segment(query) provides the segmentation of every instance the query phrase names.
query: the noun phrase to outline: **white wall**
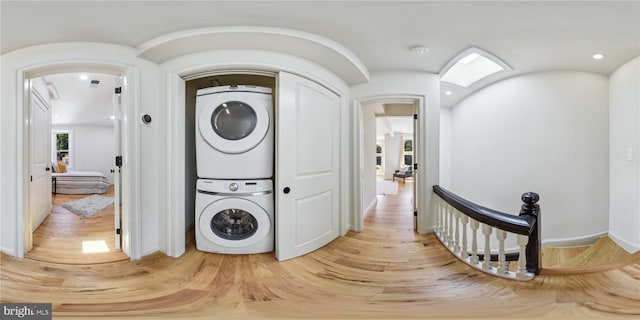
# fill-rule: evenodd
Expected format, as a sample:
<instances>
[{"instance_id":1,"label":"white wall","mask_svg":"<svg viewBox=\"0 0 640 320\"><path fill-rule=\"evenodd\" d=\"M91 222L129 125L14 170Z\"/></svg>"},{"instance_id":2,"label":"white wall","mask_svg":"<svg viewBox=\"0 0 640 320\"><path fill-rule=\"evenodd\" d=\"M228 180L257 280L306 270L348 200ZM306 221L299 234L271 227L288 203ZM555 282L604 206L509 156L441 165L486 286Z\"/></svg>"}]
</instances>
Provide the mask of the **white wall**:
<instances>
[{"instance_id":1,"label":"white wall","mask_svg":"<svg viewBox=\"0 0 640 320\"><path fill-rule=\"evenodd\" d=\"M440 113L440 186L446 189L451 189L452 159L452 123L451 115L452 113L450 108L441 108Z\"/></svg>"},{"instance_id":2,"label":"white wall","mask_svg":"<svg viewBox=\"0 0 640 320\"><path fill-rule=\"evenodd\" d=\"M609 165L608 80L606 76L584 72L558 71L525 75L502 81L479 91L454 107L452 113L452 191L471 201L487 207L508 213L517 214L521 205L520 195L528 190L540 193L542 241L582 238L596 234L605 234L608 228L609 190L608 171Z\"/></svg>"},{"instance_id":3,"label":"white wall","mask_svg":"<svg viewBox=\"0 0 640 320\"><path fill-rule=\"evenodd\" d=\"M609 235L616 243L630 252L640 251L640 56L618 68L610 77L609 95L610 155L610 176ZM631 159L628 159L629 148L631 152Z\"/></svg>"},{"instance_id":4,"label":"white wall","mask_svg":"<svg viewBox=\"0 0 640 320\"><path fill-rule=\"evenodd\" d=\"M19 94L23 72L37 70L43 74L65 71L69 72L70 68L88 68L96 71L100 68L128 70L127 97L127 129L130 135L125 165L130 172L131 185L140 187L130 191L131 198L127 199L134 206L131 210L140 217L130 222L140 227L140 239L123 239L137 246L136 250L145 253L150 253L158 250L159 231L158 226L158 188L163 182L163 172L159 170L164 159L159 157L158 127L154 123L148 126L140 125L139 115L145 113L156 115L157 107L159 77L157 64L136 58L137 53L133 48L97 43L56 43L25 48L3 54L1 58L2 67L0 79L2 83L0 117L0 136L3 150L0 160L0 178L3 182L0 186L1 250L15 256L22 240L22 195L25 172L23 164L23 155L22 119L23 115L22 98ZM139 138L140 145L132 144L137 134ZM144 164L137 168L130 168L137 163Z\"/></svg>"},{"instance_id":5,"label":"white wall","mask_svg":"<svg viewBox=\"0 0 640 320\"><path fill-rule=\"evenodd\" d=\"M393 173L400 168L402 153L402 136L398 134L391 136L388 132L385 136L385 148L384 152L385 164L385 180L393 180Z\"/></svg>"},{"instance_id":6,"label":"white wall","mask_svg":"<svg viewBox=\"0 0 640 320\"><path fill-rule=\"evenodd\" d=\"M438 75L420 72L381 72L372 74L369 82L351 87L351 97L357 101L364 102L384 98L415 96L424 98L425 108L419 119L422 148L419 149L422 164L418 175L423 178L417 180L418 193L420 197L416 199L419 207L418 232L423 234L433 230L436 220L434 201L435 197L431 189L433 185L438 184L439 178L439 139L440 83ZM352 141L356 141L357 132L353 131ZM356 150L352 150L352 157L355 157ZM353 114L358 114L354 109Z\"/></svg>"},{"instance_id":7,"label":"white wall","mask_svg":"<svg viewBox=\"0 0 640 320\"><path fill-rule=\"evenodd\" d=\"M113 169L115 160L114 145L114 128L106 126L54 126L52 130L69 130L73 131L73 144L71 147L73 151L73 166L70 170L79 171L98 171L102 173L107 177L110 184L113 184L113 174L109 171Z\"/></svg>"},{"instance_id":8,"label":"white wall","mask_svg":"<svg viewBox=\"0 0 640 320\"><path fill-rule=\"evenodd\" d=\"M363 129L364 141L363 150L364 160L363 164L364 168L363 177L362 201L364 206L365 216L374 208L377 202L376 161L376 118L374 112L375 105L365 105L363 108Z\"/></svg>"}]
</instances>

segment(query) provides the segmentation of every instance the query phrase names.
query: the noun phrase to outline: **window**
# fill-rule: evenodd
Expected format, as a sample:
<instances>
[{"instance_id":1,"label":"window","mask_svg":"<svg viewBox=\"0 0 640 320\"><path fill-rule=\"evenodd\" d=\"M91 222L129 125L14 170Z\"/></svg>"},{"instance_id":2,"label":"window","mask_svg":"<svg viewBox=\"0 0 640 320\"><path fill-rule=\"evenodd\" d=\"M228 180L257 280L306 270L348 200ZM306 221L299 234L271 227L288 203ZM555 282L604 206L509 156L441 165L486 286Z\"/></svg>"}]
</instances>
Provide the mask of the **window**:
<instances>
[{"instance_id":1,"label":"window","mask_svg":"<svg viewBox=\"0 0 640 320\"><path fill-rule=\"evenodd\" d=\"M376 145L376 166L382 166L382 146L378 145Z\"/></svg>"},{"instance_id":2,"label":"window","mask_svg":"<svg viewBox=\"0 0 640 320\"><path fill-rule=\"evenodd\" d=\"M54 130L52 133L52 162L56 163L58 155L62 160L62 162L66 165L68 169L71 168L73 163L72 158L72 151L71 146L73 145L72 140L73 136L71 130Z\"/></svg>"},{"instance_id":3,"label":"window","mask_svg":"<svg viewBox=\"0 0 640 320\"><path fill-rule=\"evenodd\" d=\"M413 142L411 139L407 139L404 141L403 148L403 164L408 166L412 166L413 164Z\"/></svg>"}]
</instances>

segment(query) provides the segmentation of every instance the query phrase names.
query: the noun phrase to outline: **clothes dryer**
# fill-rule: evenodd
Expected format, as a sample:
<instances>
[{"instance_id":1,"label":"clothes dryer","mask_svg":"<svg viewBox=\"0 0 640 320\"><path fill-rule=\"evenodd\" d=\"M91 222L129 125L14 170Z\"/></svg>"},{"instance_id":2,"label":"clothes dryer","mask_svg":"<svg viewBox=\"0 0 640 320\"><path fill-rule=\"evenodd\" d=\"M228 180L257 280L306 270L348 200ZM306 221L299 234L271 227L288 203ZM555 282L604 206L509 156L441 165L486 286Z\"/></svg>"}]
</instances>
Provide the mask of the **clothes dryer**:
<instances>
[{"instance_id":1,"label":"clothes dryer","mask_svg":"<svg viewBox=\"0 0 640 320\"><path fill-rule=\"evenodd\" d=\"M274 250L275 235L274 230L274 204L273 185L271 180L221 180L199 179L197 184L195 220L196 248L202 251L229 254L248 254L270 252Z\"/></svg>"},{"instance_id":2,"label":"clothes dryer","mask_svg":"<svg viewBox=\"0 0 640 320\"><path fill-rule=\"evenodd\" d=\"M217 179L264 179L273 177L274 139L274 129L272 91L269 87L244 86L223 86L201 89L197 91L196 105L196 151L197 173L198 178Z\"/></svg>"}]
</instances>

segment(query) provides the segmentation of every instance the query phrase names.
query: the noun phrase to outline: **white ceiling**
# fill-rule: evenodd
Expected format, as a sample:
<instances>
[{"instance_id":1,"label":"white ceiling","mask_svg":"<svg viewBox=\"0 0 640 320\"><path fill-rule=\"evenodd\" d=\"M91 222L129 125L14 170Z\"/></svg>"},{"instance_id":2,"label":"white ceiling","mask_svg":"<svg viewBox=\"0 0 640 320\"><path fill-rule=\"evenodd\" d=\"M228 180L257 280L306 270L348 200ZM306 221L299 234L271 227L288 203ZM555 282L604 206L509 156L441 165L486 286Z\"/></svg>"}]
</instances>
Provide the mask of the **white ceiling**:
<instances>
[{"instance_id":1,"label":"white ceiling","mask_svg":"<svg viewBox=\"0 0 640 320\"><path fill-rule=\"evenodd\" d=\"M609 74L619 66L640 54L640 1L475 1L471 2L449 1L251 1L137 1L71 1L67 2L1 1L1 53L21 48L46 43L79 41L112 43L136 48L148 41L169 33L198 28L225 26L249 26L283 28L316 34L337 42L353 52L371 72L394 70L439 73L451 58L473 45L503 59L513 69L464 89L442 83L442 92L452 90L452 96L441 95L442 105L452 106L467 95L492 82L519 74L540 71L566 69ZM409 49L417 44L431 48L426 55L414 55ZM593 53L603 53L605 58L599 61L591 59Z\"/></svg>"},{"instance_id":2,"label":"white ceiling","mask_svg":"<svg viewBox=\"0 0 640 320\"><path fill-rule=\"evenodd\" d=\"M413 118L409 116L380 116L376 118L376 139L381 140L385 138L385 134L395 135L396 134L413 134Z\"/></svg>"},{"instance_id":3,"label":"white ceiling","mask_svg":"<svg viewBox=\"0 0 640 320\"><path fill-rule=\"evenodd\" d=\"M43 77L46 82L53 84L60 98L56 100L50 100L52 111L52 125L57 126L75 125L108 126L113 126L113 120L109 118L113 115L113 98L114 92L115 76L111 75L90 73L67 73L63 74L56 74ZM101 82L96 88L89 87L91 80L96 80ZM80 79L81 75L87 76L87 79Z\"/></svg>"}]
</instances>

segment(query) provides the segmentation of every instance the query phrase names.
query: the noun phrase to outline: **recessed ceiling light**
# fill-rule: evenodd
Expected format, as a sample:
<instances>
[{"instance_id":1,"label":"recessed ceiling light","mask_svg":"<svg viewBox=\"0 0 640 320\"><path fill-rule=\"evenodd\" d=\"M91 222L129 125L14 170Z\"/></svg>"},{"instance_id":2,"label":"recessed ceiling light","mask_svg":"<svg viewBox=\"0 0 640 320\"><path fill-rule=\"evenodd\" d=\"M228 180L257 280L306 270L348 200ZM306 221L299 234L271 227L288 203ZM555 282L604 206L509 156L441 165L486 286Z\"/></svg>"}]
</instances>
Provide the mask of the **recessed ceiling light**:
<instances>
[{"instance_id":1,"label":"recessed ceiling light","mask_svg":"<svg viewBox=\"0 0 640 320\"><path fill-rule=\"evenodd\" d=\"M452 93L452 91L446 91L445 94L447 95L451 95Z\"/></svg>"},{"instance_id":2,"label":"recessed ceiling light","mask_svg":"<svg viewBox=\"0 0 640 320\"><path fill-rule=\"evenodd\" d=\"M79 79L83 80L87 80L89 79L88 75L84 74L81 74L79 77Z\"/></svg>"},{"instance_id":3,"label":"recessed ceiling light","mask_svg":"<svg viewBox=\"0 0 640 320\"><path fill-rule=\"evenodd\" d=\"M113 116L110 116L110 119L113 120L115 119L115 116L111 115Z\"/></svg>"},{"instance_id":4,"label":"recessed ceiling light","mask_svg":"<svg viewBox=\"0 0 640 320\"><path fill-rule=\"evenodd\" d=\"M428 53L430 49L426 47L422 46L416 46L411 49L412 52L416 54L424 54Z\"/></svg>"},{"instance_id":5,"label":"recessed ceiling light","mask_svg":"<svg viewBox=\"0 0 640 320\"><path fill-rule=\"evenodd\" d=\"M593 59L600 60L604 58L604 55L599 53L595 54L592 57Z\"/></svg>"}]
</instances>

